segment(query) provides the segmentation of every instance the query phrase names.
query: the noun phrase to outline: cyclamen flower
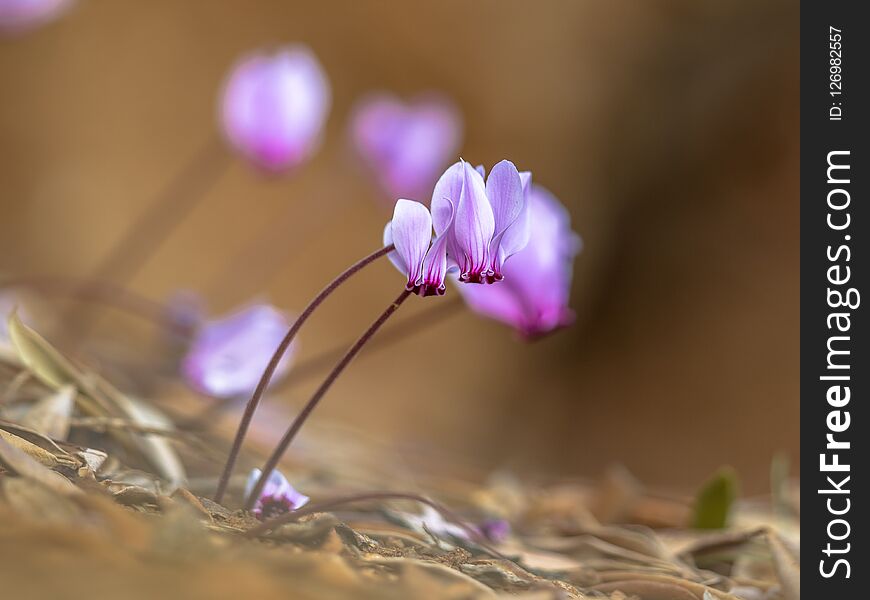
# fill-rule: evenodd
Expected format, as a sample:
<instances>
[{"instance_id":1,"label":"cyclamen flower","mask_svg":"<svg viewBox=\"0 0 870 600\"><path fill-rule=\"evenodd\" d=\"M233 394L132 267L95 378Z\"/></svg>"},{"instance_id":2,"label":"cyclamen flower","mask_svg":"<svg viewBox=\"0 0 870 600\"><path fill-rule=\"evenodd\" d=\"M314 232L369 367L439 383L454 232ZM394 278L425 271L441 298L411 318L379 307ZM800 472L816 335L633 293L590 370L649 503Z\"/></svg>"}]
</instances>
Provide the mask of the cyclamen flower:
<instances>
[{"instance_id":1,"label":"cyclamen flower","mask_svg":"<svg viewBox=\"0 0 870 600\"><path fill-rule=\"evenodd\" d=\"M574 258L582 246L580 237L572 231L568 212L552 194L542 187L527 182L526 191L531 232L527 246L516 254L505 266L503 283L491 286L458 286L466 302L476 312L503 322L513 327L523 336L529 338L540 336L573 322L574 312L568 307Z\"/></svg>"},{"instance_id":2,"label":"cyclamen flower","mask_svg":"<svg viewBox=\"0 0 870 600\"><path fill-rule=\"evenodd\" d=\"M435 186L431 203L434 228L437 235L445 237L448 259L459 269L459 279L466 283L492 283L503 279L503 267L508 258L523 248L528 241L529 230L528 217L521 175L511 161L503 160L495 165L484 184L484 168L475 169L461 160L447 169Z\"/></svg>"},{"instance_id":3,"label":"cyclamen flower","mask_svg":"<svg viewBox=\"0 0 870 600\"><path fill-rule=\"evenodd\" d=\"M308 158L318 147L322 129L329 113L331 104L331 92L328 80L314 54L306 46L287 46L270 55L263 53L249 55L234 66L226 82L221 99L220 116L225 135L233 146L260 166L272 171L280 171L296 166Z\"/></svg>"},{"instance_id":4,"label":"cyclamen flower","mask_svg":"<svg viewBox=\"0 0 870 600\"><path fill-rule=\"evenodd\" d=\"M21 33L35 28L56 18L72 4L72 0L0 0L0 33Z\"/></svg>"},{"instance_id":5,"label":"cyclamen flower","mask_svg":"<svg viewBox=\"0 0 870 600\"><path fill-rule=\"evenodd\" d=\"M390 198L420 198L430 189L451 156L457 152L462 136L462 119L456 107L446 98L435 95L422 97L413 102L405 103L390 94L381 94L365 98L359 102L353 113L350 132L355 149L367 163Z\"/></svg>"},{"instance_id":6,"label":"cyclamen flower","mask_svg":"<svg viewBox=\"0 0 870 600\"><path fill-rule=\"evenodd\" d=\"M182 364L182 373L189 384L198 391L219 398L229 398L242 395L250 395L256 387L262 374L291 324L284 314L270 305L253 305L223 318L205 323L197 333ZM289 370L296 344L290 347L278 366L274 376L280 378Z\"/></svg>"},{"instance_id":7,"label":"cyclamen flower","mask_svg":"<svg viewBox=\"0 0 870 600\"><path fill-rule=\"evenodd\" d=\"M477 531L488 540L492 542L499 543L503 542L510 536L512 528L509 522L504 519L488 519L477 525Z\"/></svg>"},{"instance_id":8,"label":"cyclamen flower","mask_svg":"<svg viewBox=\"0 0 870 600\"><path fill-rule=\"evenodd\" d=\"M447 273L446 234L442 232L432 242L432 216L425 206L413 200L399 199L395 205L393 218L387 225L384 231L384 245L395 244L395 250L388 255L392 263L407 276L406 288L422 296L441 295L445 293L445 278ZM449 228L452 217L453 206L449 201L444 206L446 227Z\"/></svg>"},{"instance_id":9,"label":"cyclamen flower","mask_svg":"<svg viewBox=\"0 0 870 600\"><path fill-rule=\"evenodd\" d=\"M310 498L295 490L283 474L275 469L269 476L251 511L257 518L264 521L298 509L308 503ZM251 471L246 485L245 498L249 496L254 486L261 476L262 471L256 468Z\"/></svg>"}]
</instances>

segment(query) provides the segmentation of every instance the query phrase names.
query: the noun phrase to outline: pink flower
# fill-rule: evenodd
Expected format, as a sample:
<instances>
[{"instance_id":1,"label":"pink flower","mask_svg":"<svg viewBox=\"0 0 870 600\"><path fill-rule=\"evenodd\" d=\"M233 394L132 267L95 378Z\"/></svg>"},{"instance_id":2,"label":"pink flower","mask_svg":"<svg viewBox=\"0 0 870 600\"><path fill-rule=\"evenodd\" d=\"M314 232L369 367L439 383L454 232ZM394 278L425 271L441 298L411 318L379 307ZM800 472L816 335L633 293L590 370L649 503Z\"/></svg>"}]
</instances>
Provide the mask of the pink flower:
<instances>
[{"instance_id":1,"label":"pink flower","mask_svg":"<svg viewBox=\"0 0 870 600\"><path fill-rule=\"evenodd\" d=\"M21 33L35 28L54 19L64 12L73 2L69 0L0 0L0 33Z\"/></svg>"},{"instance_id":2,"label":"pink flower","mask_svg":"<svg viewBox=\"0 0 870 600\"><path fill-rule=\"evenodd\" d=\"M189 385L200 392L219 398L227 398L252 394L271 358L290 326L290 322L285 315L270 305L253 305L225 317L203 324L194 339L182 363L182 372ZM289 370L296 345L288 349L278 367L274 376L280 378Z\"/></svg>"},{"instance_id":3,"label":"pink flower","mask_svg":"<svg viewBox=\"0 0 870 600\"><path fill-rule=\"evenodd\" d=\"M432 241L432 216L425 206L413 200L399 199L395 205L393 218L387 225L384 231L384 245L395 244L395 250L388 255L391 261L407 278L406 288L422 296L441 295L445 294L445 278L447 273L446 236L443 232ZM444 210L452 213L452 203L444 204ZM452 219L452 214L446 214L444 218L448 224Z\"/></svg>"},{"instance_id":4,"label":"pink flower","mask_svg":"<svg viewBox=\"0 0 870 600\"><path fill-rule=\"evenodd\" d=\"M220 117L225 135L235 148L258 165L270 171L281 171L297 166L308 158L319 146L322 130L330 110L331 94L329 82L314 54L306 46L287 46L272 54L259 53L246 56L234 66L225 84L221 98Z\"/></svg>"},{"instance_id":5,"label":"pink flower","mask_svg":"<svg viewBox=\"0 0 870 600\"><path fill-rule=\"evenodd\" d=\"M423 199L448 161L458 150L462 135L462 119L452 101L438 95L427 95L407 104L390 94L379 94L365 98L359 102L353 112L350 133L355 149L365 161L390 199L401 198Z\"/></svg>"},{"instance_id":6,"label":"pink flower","mask_svg":"<svg viewBox=\"0 0 870 600\"><path fill-rule=\"evenodd\" d=\"M569 213L547 189L529 183L525 186L529 213L530 233L528 243L523 250L516 253L504 267L504 281L497 285L487 286L458 286L468 305L476 312L501 321L513 327L522 335L529 338L542 335L573 322L574 314L568 306L574 258L581 248L581 239L571 229Z\"/></svg>"},{"instance_id":7,"label":"pink flower","mask_svg":"<svg viewBox=\"0 0 870 600\"><path fill-rule=\"evenodd\" d=\"M510 536L512 529L510 523L504 519L487 519L481 523L477 528L480 534L484 536L488 540L495 543L499 543L503 542Z\"/></svg>"},{"instance_id":8,"label":"pink flower","mask_svg":"<svg viewBox=\"0 0 870 600\"><path fill-rule=\"evenodd\" d=\"M435 186L431 204L435 233L446 238L447 255L451 265L458 268L460 281L467 283L492 283L503 279L503 267L508 258L523 248L528 241L528 214L521 176L514 164L505 160L497 163L484 184L484 171L482 167L475 169L461 160L447 169Z\"/></svg>"},{"instance_id":9,"label":"pink flower","mask_svg":"<svg viewBox=\"0 0 870 600\"><path fill-rule=\"evenodd\" d=\"M253 506L252 513L259 519L264 521L298 509L307 504L310 498L295 490L283 474L275 469L269 476L262 491ZM245 496L249 496L254 486L261 476L262 470L254 468L250 474L246 485Z\"/></svg>"}]
</instances>

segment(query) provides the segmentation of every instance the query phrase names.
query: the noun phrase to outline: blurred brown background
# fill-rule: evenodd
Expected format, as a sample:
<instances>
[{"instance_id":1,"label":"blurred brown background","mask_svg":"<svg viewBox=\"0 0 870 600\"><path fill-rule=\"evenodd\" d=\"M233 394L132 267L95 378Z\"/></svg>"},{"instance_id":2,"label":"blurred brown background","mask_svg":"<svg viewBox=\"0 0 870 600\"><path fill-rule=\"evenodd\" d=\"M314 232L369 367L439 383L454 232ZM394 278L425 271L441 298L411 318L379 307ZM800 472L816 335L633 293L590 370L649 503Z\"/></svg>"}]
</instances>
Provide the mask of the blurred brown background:
<instances>
[{"instance_id":1,"label":"blurred brown background","mask_svg":"<svg viewBox=\"0 0 870 600\"><path fill-rule=\"evenodd\" d=\"M487 469L504 465L544 476L598 476L609 463L622 462L644 481L690 487L722 463L736 466L748 491L764 491L771 457L780 450L798 460L798 147L798 2L475 1L186 1L83 0L62 19L26 36L0 41L0 273L87 274L174 175L217 135L214 100L226 70L241 53L266 45L300 40L314 48L332 81L334 102L324 146L309 164L291 176L267 180L238 160L132 281L132 288L160 300L181 286L205 293L214 311L223 311L256 295L297 311L334 274L378 245L387 212L369 178L356 167L348 152L345 130L349 108L360 93L383 88L410 95L433 88L455 97L466 117L465 159L489 165L508 156L568 204L586 249L577 260L573 300L579 318L575 327L534 345L523 345L499 325L462 312L441 325L358 361L331 393L315 420L351 423L400 448L428 448ZM356 336L395 294L401 280L385 262L354 279L302 332L303 356L310 356ZM289 209L295 213L266 267L230 268L236 256ZM281 395L289 405L300 405L310 384ZM403 317L426 309L427 301L413 301Z\"/></svg>"}]
</instances>

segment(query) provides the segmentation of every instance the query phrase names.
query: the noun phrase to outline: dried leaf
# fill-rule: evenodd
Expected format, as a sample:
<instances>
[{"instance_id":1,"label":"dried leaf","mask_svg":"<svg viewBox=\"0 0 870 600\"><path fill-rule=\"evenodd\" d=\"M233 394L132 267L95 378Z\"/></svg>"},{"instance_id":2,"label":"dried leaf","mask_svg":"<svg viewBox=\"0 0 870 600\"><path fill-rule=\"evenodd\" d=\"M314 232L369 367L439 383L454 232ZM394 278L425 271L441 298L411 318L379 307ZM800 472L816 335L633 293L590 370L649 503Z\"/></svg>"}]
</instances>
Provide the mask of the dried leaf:
<instances>
[{"instance_id":1,"label":"dried leaf","mask_svg":"<svg viewBox=\"0 0 870 600\"><path fill-rule=\"evenodd\" d=\"M75 453L78 458L82 460L91 473L98 473L100 469L107 459L108 455L104 451L92 448L82 448Z\"/></svg>"},{"instance_id":2,"label":"dried leaf","mask_svg":"<svg viewBox=\"0 0 870 600\"><path fill-rule=\"evenodd\" d=\"M8 469L21 477L37 482L55 492L65 495L69 495L81 493L79 489L63 476L49 469L23 450L6 440L17 437L0 430L0 462ZM18 439L26 445L28 442Z\"/></svg>"},{"instance_id":3,"label":"dried leaf","mask_svg":"<svg viewBox=\"0 0 870 600\"><path fill-rule=\"evenodd\" d=\"M177 453L170 443L162 435L148 434L134 435L139 448L159 474L164 478L175 488L184 485L186 481L186 473ZM160 413L149 406L125 396L119 396L126 399L126 404L123 408L129 418L144 427L151 427L172 430L173 426L172 422Z\"/></svg>"},{"instance_id":4,"label":"dried leaf","mask_svg":"<svg viewBox=\"0 0 870 600\"><path fill-rule=\"evenodd\" d=\"M792 551L787 546L779 535L772 531L767 534L768 542L776 571L778 577L782 588L784 600L800 600L800 566L799 561Z\"/></svg>"},{"instance_id":5,"label":"dried leaf","mask_svg":"<svg viewBox=\"0 0 870 600\"><path fill-rule=\"evenodd\" d=\"M44 467L53 468L61 467L61 462L57 459L55 455L32 443L18 436L8 432L0 428L0 439L4 443L24 454Z\"/></svg>"},{"instance_id":6,"label":"dried leaf","mask_svg":"<svg viewBox=\"0 0 870 600\"><path fill-rule=\"evenodd\" d=\"M41 521L76 524L80 523L82 510L63 493L57 493L57 490L46 486L34 480L22 477L6 477L1 480L4 499L16 512L33 517Z\"/></svg>"},{"instance_id":7,"label":"dried leaf","mask_svg":"<svg viewBox=\"0 0 870 600\"><path fill-rule=\"evenodd\" d=\"M703 600L707 594L715 600L740 600L731 594L711 588L699 583L680 578L662 575L638 573L627 571L602 574L603 583L596 585L592 589L610 592L617 590L627 594L634 594L646 600Z\"/></svg>"},{"instance_id":8,"label":"dried leaf","mask_svg":"<svg viewBox=\"0 0 870 600\"><path fill-rule=\"evenodd\" d=\"M52 394L34 404L20 421L21 425L28 427L51 438L63 440L67 440L76 391L72 385L65 385Z\"/></svg>"},{"instance_id":9,"label":"dried leaf","mask_svg":"<svg viewBox=\"0 0 870 600\"><path fill-rule=\"evenodd\" d=\"M0 421L0 430L15 436L48 453L54 457L56 464L46 464L50 467L61 466L74 470L81 466L80 462L62 447L49 438L42 434L27 427L5 421ZM27 448L22 448L27 452Z\"/></svg>"},{"instance_id":10,"label":"dried leaf","mask_svg":"<svg viewBox=\"0 0 870 600\"><path fill-rule=\"evenodd\" d=\"M14 312L9 319L10 336L22 361L41 381L55 389L59 389L65 385L72 384L81 392L94 401L95 406L106 416L122 416L144 426L152 427L156 426L172 428L171 422L154 409L132 400L95 374L85 374L36 332L22 323ZM167 440L151 434L136 434L124 431L113 431L113 435L123 441L136 445L145 457L159 473L174 486L181 486L186 480L185 471L175 451Z\"/></svg>"},{"instance_id":11,"label":"dried leaf","mask_svg":"<svg viewBox=\"0 0 870 600\"><path fill-rule=\"evenodd\" d=\"M9 336L23 364L41 380L57 390L71 379L71 374L77 369L40 336L21 321L16 312L12 312L8 319Z\"/></svg>"}]
</instances>

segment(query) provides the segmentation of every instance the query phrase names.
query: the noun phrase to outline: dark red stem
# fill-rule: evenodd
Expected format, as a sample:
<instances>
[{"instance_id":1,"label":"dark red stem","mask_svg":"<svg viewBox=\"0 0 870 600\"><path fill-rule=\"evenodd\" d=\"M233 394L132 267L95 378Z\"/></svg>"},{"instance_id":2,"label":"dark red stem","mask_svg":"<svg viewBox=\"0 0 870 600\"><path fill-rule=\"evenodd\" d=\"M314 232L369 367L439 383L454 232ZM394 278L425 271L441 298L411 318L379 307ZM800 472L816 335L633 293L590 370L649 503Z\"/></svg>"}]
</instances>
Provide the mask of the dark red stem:
<instances>
[{"instance_id":1,"label":"dark red stem","mask_svg":"<svg viewBox=\"0 0 870 600\"><path fill-rule=\"evenodd\" d=\"M321 303L336 289L345 281L357 272L375 260L389 253L395 246L389 245L374 252L360 260L347 269L326 286L308 305L292 325L274 353L246 406L238 427L231 449L218 483L214 498L215 502L222 502L231 475L253 416L267 387L280 361L304 323Z\"/></svg>"},{"instance_id":2,"label":"dark red stem","mask_svg":"<svg viewBox=\"0 0 870 600\"><path fill-rule=\"evenodd\" d=\"M250 510L261 493L268 478L307 419L334 382L353 359L378 330L413 292L404 289L401 294L396 298L349 349L314 393L302 410L296 417L262 468L261 475L246 500L245 509Z\"/></svg>"}]
</instances>

